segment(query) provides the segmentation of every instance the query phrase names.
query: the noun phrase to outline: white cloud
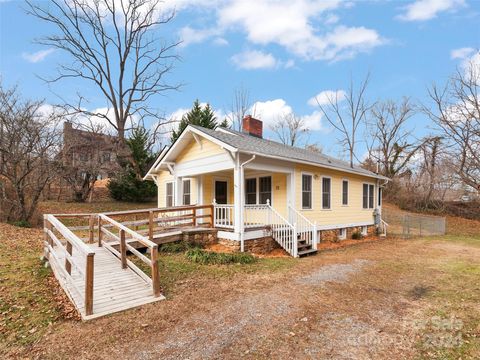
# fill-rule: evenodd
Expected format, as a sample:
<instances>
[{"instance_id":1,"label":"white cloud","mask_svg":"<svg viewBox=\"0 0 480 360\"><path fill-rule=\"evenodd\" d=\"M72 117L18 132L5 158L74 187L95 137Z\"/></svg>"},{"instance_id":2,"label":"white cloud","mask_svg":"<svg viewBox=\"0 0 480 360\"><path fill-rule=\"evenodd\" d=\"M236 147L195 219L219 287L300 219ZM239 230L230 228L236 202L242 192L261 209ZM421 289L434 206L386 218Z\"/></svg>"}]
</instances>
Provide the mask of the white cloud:
<instances>
[{"instance_id":1,"label":"white cloud","mask_svg":"<svg viewBox=\"0 0 480 360\"><path fill-rule=\"evenodd\" d=\"M339 0L324 1L308 0L259 0L254 2L241 0L215 1L215 5L209 8L216 12L216 24L210 29L198 30L198 33L193 33L194 30L189 28L187 35L197 41L203 41L212 36L219 36L230 31L239 31L245 34L248 41L252 44L263 46L274 44L282 47L290 53L305 60L319 60L334 61L353 57L361 52L366 52L378 46L385 44L386 40L380 36L376 30L361 26L353 27L338 25L330 31L324 30L340 21L339 17L330 12L342 6L346 8L348 4Z\"/></svg>"},{"instance_id":2,"label":"white cloud","mask_svg":"<svg viewBox=\"0 0 480 360\"><path fill-rule=\"evenodd\" d=\"M255 102L250 109L250 113L255 117L261 120L267 127L272 125L276 123L279 119L285 116L293 113L293 109L288 105L284 99L276 99L272 100L264 101L265 102L259 101Z\"/></svg>"},{"instance_id":3,"label":"white cloud","mask_svg":"<svg viewBox=\"0 0 480 360\"><path fill-rule=\"evenodd\" d=\"M198 29L194 29L188 26L182 28L179 32L180 39L182 40L181 46L185 47L191 44L201 43L207 39L218 34L218 30L214 29L204 29L202 30Z\"/></svg>"},{"instance_id":4,"label":"white cloud","mask_svg":"<svg viewBox=\"0 0 480 360\"><path fill-rule=\"evenodd\" d=\"M213 40L213 44L219 46L225 46L229 44L229 43L226 39L221 37L218 37Z\"/></svg>"},{"instance_id":5,"label":"white cloud","mask_svg":"<svg viewBox=\"0 0 480 360\"><path fill-rule=\"evenodd\" d=\"M235 55L231 57L232 62L236 65L237 68L250 70L257 69L269 69L277 67L279 64L273 55L269 53L265 53L261 51L255 50L249 50Z\"/></svg>"},{"instance_id":6,"label":"white cloud","mask_svg":"<svg viewBox=\"0 0 480 360\"><path fill-rule=\"evenodd\" d=\"M249 112L255 117L259 119L264 123L265 127L269 127L278 122L278 120L286 116L294 114L292 107L283 99L275 99L262 102L260 101L254 103ZM314 111L313 113L300 116L309 130L323 130L321 122L322 116L319 111Z\"/></svg>"},{"instance_id":7,"label":"white cloud","mask_svg":"<svg viewBox=\"0 0 480 360\"><path fill-rule=\"evenodd\" d=\"M306 127L310 130L324 130L322 124L321 119L322 121L322 113L319 111L314 111L313 113L306 115L305 115L301 117L304 122Z\"/></svg>"},{"instance_id":8,"label":"white cloud","mask_svg":"<svg viewBox=\"0 0 480 360\"><path fill-rule=\"evenodd\" d=\"M398 16L399 19L405 21L425 21L437 17L439 13L447 11L452 11L464 6L465 6L465 0L417 0L404 7L405 11L404 13Z\"/></svg>"},{"instance_id":9,"label":"white cloud","mask_svg":"<svg viewBox=\"0 0 480 360\"><path fill-rule=\"evenodd\" d=\"M309 99L307 103L312 106L324 105L328 105L331 101L335 101L336 98L339 102L345 99L346 93L344 90L324 90L326 91L322 91L315 96Z\"/></svg>"},{"instance_id":10,"label":"white cloud","mask_svg":"<svg viewBox=\"0 0 480 360\"><path fill-rule=\"evenodd\" d=\"M451 59L464 59L471 55L471 54L476 50L470 47L463 47L465 48L460 48L452 50L451 53Z\"/></svg>"},{"instance_id":11,"label":"white cloud","mask_svg":"<svg viewBox=\"0 0 480 360\"><path fill-rule=\"evenodd\" d=\"M317 26L313 26L313 20L326 11L334 9L340 6L341 2L337 1L320 2L311 0L300 0L296 1L284 0L266 0L253 3L240 0L233 0L219 10L218 21L220 27L224 29L239 29L246 33L247 39L254 44L261 45L276 44L282 46L288 51L307 60L326 60L331 61L351 57L360 52L367 51L386 42L375 30L362 27L355 27L337 26L332 32L320 33Z\"/></svg>"},{"instance_id":12,"label":"white cloud","mask_svg":"<svg viewBox=\"0 0 480 360\"><path fill-rule=\"evenodd\" d=\"M22 58L32 63L37 63L42 61L49 55L55 51L56 50L52 48L48 48L50 49L42 50L32 53L28 53L26 52L22 53Z\"/></svg>"}]
</instances>

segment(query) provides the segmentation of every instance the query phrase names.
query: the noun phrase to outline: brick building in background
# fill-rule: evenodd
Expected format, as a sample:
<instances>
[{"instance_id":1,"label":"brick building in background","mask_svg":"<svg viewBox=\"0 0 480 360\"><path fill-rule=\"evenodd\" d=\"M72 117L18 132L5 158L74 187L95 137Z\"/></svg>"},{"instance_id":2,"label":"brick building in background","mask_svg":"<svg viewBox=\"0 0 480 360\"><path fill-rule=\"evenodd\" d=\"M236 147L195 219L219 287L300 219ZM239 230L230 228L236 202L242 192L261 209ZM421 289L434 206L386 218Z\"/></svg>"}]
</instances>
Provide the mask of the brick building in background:
<instances>
[{"instance_id":1,"label":"brick building in background","mask_svg":"<svg viewBox=\"0 0 480 360\"><path fill-rule=\"evenodd\" d=\"M78 169L82 172L93 172L97 173L97 179L100 180L112 177L114 173L121 170L117 160L116 149L118 138L114 136L109 135L98 132L87 131L73 128L72 122L65 122L63 129L63 138L62 161L65 166Z\"/></svg>"}]
</instances>

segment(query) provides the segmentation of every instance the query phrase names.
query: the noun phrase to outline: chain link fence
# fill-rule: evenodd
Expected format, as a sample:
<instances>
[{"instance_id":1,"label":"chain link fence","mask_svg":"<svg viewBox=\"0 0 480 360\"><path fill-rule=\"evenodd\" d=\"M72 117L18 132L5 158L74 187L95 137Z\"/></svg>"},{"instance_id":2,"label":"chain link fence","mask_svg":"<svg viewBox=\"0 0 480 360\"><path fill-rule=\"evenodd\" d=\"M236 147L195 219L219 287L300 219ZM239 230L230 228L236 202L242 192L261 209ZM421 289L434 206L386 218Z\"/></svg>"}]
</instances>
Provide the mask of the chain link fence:
<instances>
[{"instance_id":1,"label":"chain link fence","mask_svg":"<svg viewBox=\"0 0 480 360\"><path fill-rule=\"evenodd\" d=\"M421 236L444 235L446 231L446 218L444 217L421 215L412 213L408 213L396 210L388 209L382 209L382 217L384 221L388 223L388 233L401 236L407 238L414 236Z\"/></svg>"}]
</instances>

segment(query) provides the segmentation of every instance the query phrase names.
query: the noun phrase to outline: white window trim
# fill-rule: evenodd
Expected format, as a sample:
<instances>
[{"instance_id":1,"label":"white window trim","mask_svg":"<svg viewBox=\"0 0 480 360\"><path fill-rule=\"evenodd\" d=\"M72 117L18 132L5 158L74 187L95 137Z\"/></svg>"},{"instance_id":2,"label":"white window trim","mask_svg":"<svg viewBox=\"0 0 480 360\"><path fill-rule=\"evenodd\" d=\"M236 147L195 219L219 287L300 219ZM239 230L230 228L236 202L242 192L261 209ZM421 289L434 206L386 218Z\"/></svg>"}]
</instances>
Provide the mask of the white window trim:
<instances>
[{"instance_id":1,"label":"white window trim","mask_svg":"<svg viewBox=\"0 0 480 360\"><path fill-rule=\"evenodd\" d=\"M171 196L172 200L172 205L170 206L175 206L175 182L173 181L166 181L165 184L165 207L169 207L168 202L168 188L167 190L168 184L172 184L172 192Z\"/></svg>"},{"instance_id":2,"label":"white window trim","mask_svg":"<svg viewBox=\"0 0 480 360\"><path fill-rule=\"evenodd\" d=\"M256 181L256 203L254 204L247 204L250 205L260 205L259 201L260 199L260 178L269 177L271 178L271 194L270 205L274 206L273 205L274 190L273 179L273 174L256 174L258 175L245 177L245 182L244 186L245 190L244 195L244 201L246 201L246 181L251 179L255 179ZM246 202L245 203L247 206Z\"/></svg>"},{"instance_id":3,"label":"white window trim","mask_svg":"<svg viewBox=\"0 0 480 360\"><path fill-rule=\"evenodd\" d=\"M190 178L183 178L182 181L182 205L193 205L192 202L192 179ZM185 195L185 188L184 183L187 181L191 182L190 183L190 190L189 194L190 200L190 204L185 204L185 199L184 201Z\"/></svg>"},{"instance_id":4,"label":"white window trim","mask_svg":"<svg viewBox=\"0 0 480 360\"><path fill-rule=\"evenodd\" d=\"M333 185L332 178L329 176L322 176L321 179L321 210L324 211L332 211L332 191ZM330 190L329 197L330 197L329 201L330 207L328 208L324 208L323 205L323 195L324 191L323 186L323 179L330 179Z\"/></svg>"},{"instance_id":5,"label":"white window trim","mask_svg":"<svg viewBox=\"0 0 480 360\"><path fill-rule=\"evenodd\" d=\"M339 234L338 236L339 240L345 240L347 237L347 229L345 228L340 228L339 230Z\"/></svg>"},{"instance_id":6,"label":"white window trim","mask_svg":"<svg viewBox=\"0 0 480 360\"><path fill-rule=\"evenodd\" d=\"M341 206L346 207L348 207L350 204L350 183L349 179L345 178L342 179L341 194ZM346 182L347 182L347 204L343 204L343 183ZM362 191L363 193L363 189L362 187ZM363 207L363 204L362 205Z\"/></svg>"},{"instance_id":7,"label":"white window trim","mask_svg":"<svg viewBox=\"0 0 480 360\"><path fill-rule=\"evenodd\" d=\"M300 209L303 211L310 211L314 210L314 177L313 173L307 172L301 172L300 187ZM312 180L311 183L311 207L309 208L304 208L303 205L303 176L305 175L310 176Z\"/></svg>"},{"instance_id":8,"label":"white window trim","mask_svg":"<svg viewBox=\"0 0 480 360\"><path fill-rule=\"evenodd\" d=\"M213 200L217 200L215 198L215 182L218 181L227 182L227 204L229 204L230 194L230 179L227 177L213 177L212 180L212 198L211 203L213 203Z\"/></svg>"},{"instance_id":9,"label":"white window trim","mask_svg":"<svg viewBox=\"0 0 480 360\"><path fill-rule=\"evenodd\" d=\"M362 210L368 211L372 211L376 206L375 207L376 201L375 190L376 188L375 183L365 182L362 183L362 187L361 204ZM367 197L367 206L365 209L363 206L363 185L371 185L374 187L373 196L373 206L371 209L368 205L369 194L370 190L368 190Z\"/></svg>"}]
</instances>

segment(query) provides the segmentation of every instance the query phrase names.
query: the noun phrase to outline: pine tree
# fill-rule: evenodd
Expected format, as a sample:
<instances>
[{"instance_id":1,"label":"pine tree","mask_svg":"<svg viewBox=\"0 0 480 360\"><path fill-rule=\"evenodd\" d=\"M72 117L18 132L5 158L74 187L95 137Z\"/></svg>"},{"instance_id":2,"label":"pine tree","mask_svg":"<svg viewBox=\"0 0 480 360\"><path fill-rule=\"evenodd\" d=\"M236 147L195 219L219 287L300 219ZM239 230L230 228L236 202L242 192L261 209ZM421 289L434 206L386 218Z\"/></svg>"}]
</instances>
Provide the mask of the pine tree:
<instances>
[{"instance_id":1,"label":"pine tree","mask_svg":"<svg viewBox=\"0 0 480 360\"><path fill-rule=\"evenodd\" d=\"M155 184L151 181L144 181L139 177L138 170L144 175L155 159L156 155L148 149L148 141L149 133L144 127L138 127L133 130L130 136L126 141L137 169L136 170L134 164L127 162L121 164L123 169L114 176L109 182L108 187L110 194L115 200L140 202L150 200L155 197L157 190Z\"/></svg>"},{"instance_id":2,"label":"pine tree","mask_svg":"<svg viewBox=\"0 0 480 360\"><path fill-rule=\"evenodd\" d=\"M215 114L209 104L202 108L200 104L198 99L195 101L191 110L183 116L178 126L177 131L173 130L171 139L172 143L177 139L188 125L196 125L211 129L214 129L218 126Z\"/></svg>"}]
</instances>

